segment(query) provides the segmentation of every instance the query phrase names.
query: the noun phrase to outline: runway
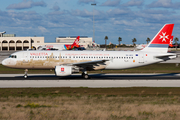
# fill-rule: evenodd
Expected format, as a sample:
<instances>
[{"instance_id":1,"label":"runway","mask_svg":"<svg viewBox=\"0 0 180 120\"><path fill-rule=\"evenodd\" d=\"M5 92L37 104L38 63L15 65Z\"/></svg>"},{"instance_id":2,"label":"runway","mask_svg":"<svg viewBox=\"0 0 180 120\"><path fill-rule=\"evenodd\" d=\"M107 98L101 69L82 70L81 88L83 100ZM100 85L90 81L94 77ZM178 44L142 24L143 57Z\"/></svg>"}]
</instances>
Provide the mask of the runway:
<instances>
[{"instance_id":1,"label":"runway","mask_svg":"<svg viewBox=\"0 0 180 120\"><path fill-rule=\"evenodd\" d=\"M166 79L175 80L180 80L180 74L178 73L156 74L138 74L130 74L125 73L121 74L89 74L90 79L86 79L89 80L168 80ZM26 79L23 78L24 74L0 74L0 81L3 80L35 80L86 80L80 76L82 75L80 74L74 74L70 76L60 77L59 77L54 74L28 74L28 78Z\"/></svg>"},{"instance_id":2,"label":"runway","mask_svg":"<svg viewBox=\"0 0 180 120\"><path fill-rule=\"evenodd\" d=\"M0 74L0 88L19 88L40 87L81 87L98 88L119 87L180 87L180 74L175 73L171 73L169 74L90 74L90 79L83 79L80 74L70 76L66 77L58 77L52 74L37 74L30 74L28 75L28 79L24 79L22 74Z\"/></svg>"}]
</instances>

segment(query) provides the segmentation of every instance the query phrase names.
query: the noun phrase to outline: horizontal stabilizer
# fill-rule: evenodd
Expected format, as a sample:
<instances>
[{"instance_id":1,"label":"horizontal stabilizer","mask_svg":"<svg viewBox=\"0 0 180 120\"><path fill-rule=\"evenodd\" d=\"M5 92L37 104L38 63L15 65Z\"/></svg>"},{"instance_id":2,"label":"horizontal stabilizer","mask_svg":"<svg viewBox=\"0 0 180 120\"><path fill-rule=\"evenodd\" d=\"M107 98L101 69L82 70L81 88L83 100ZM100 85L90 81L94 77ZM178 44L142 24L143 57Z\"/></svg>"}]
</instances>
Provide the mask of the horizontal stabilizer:
<instances>
[{"instance_id":1,"label":"horizontal stabilizer","mask_svg":"<svg viewBox=\"0 0 180 120\"><path fill-rule=\"evenodd\" d=\"M172 53L168 54L164 54L155 56L155 58L162 59L165 61L171 59L176 58L178 56L175 54L170 54Z\"/></svg>"}]
</instances>

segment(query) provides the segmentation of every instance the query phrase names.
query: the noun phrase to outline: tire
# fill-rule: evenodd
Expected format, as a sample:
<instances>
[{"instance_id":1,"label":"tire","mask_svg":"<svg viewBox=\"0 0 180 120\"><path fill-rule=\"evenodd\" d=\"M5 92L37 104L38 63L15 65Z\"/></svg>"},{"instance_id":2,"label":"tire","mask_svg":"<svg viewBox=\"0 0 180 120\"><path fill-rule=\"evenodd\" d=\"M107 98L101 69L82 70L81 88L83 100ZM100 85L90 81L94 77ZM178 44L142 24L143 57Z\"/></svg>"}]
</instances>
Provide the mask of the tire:
<instances>
[{"instance_id":1,"label":"tire","mask_svg":"<svg viewBox=\"0 0 180 120\"><path fill-rule=\"evenodd\" d=\"M26 75L24 75L24 77L26 80L28 76Z\"/></svg>"},{"instance_id":2,"label":"tire","mask_svg":"<svg viewBox=\"0 0 180 120\"><path fill-rule=\"evenodd\" d=\"M84 78L87 79L89 78L88 74L84 74Z\"/></svg>"}]
</instances>

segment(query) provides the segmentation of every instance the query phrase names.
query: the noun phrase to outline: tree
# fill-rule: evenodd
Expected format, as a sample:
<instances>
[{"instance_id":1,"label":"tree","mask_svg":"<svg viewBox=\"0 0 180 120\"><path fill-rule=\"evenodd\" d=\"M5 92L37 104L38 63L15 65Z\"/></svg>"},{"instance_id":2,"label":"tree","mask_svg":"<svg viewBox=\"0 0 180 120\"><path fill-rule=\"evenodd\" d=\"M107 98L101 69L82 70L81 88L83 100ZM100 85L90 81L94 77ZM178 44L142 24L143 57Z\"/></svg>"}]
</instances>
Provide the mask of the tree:
<instances>
[{"instance_id":1,"label":"tree","mask_svg":"<svg viewBox=\"0 0 180 120\"><path fill-rule=\"evenodd\" d=\"M105 38L105 47L106 49L106 45L108 38L108 36L105 36L104 40Z\"/></svg>"},{"instance_id":2,"label":"tree","mask_svg":"<svg viewBox=\"0 0 180 120\"><path fill-rule=\"evenodd\" d=\"M176 49L177 50L178 43L176 42L180 40L177 38L177 37L173 40L175 41Z\"/></svg>"},{"instance_id":3,"label":"tree","mask_svg":"<svg viewBox=\"0 0 180 120\"><path fill-rule=\"evenodd\" d=\"M132 41L135 48L135 42L137 41L136 38L133 38Z\"/></svg>"},{"instance_id":4,"label":"tree","mask_svg":"<svg viewBox=\"0 0 180 120\"><path fill-rule=\"evenodd\" d=\"M150 43L150 38L148 37L146 41L148 45L149 41Z\"/></svg>"},{"instance_id":5,"label":"tree","mask_svg":"<svg viewBox=\"0 0 180 120\"><path fill-rule=\"evenodd\" d=\"M122 39L120 36L118 39L119 45L120 47L120 41L121 43Z\"/></svg>"}]
</instances>

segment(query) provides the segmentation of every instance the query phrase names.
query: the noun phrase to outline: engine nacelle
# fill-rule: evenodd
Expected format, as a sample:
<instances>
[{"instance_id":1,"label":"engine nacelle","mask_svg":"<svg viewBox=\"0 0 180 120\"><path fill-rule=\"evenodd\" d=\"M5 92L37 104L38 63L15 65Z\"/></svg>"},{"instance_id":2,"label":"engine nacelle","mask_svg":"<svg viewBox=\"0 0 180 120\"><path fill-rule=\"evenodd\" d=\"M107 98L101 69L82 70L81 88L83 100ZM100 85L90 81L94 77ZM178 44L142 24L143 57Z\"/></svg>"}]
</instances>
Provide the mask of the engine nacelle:
<instances>
[{"instance_id":1,"label":"engine nacelle","mask_svg":"<svg viewBox=\"0 0 180 120\"><path fill-rule=\"evenodd\" d=\"M56 76L68 76L72 74L72 66L56 66L55 68L55 72Z\"/></svg>"}]
</instances>

